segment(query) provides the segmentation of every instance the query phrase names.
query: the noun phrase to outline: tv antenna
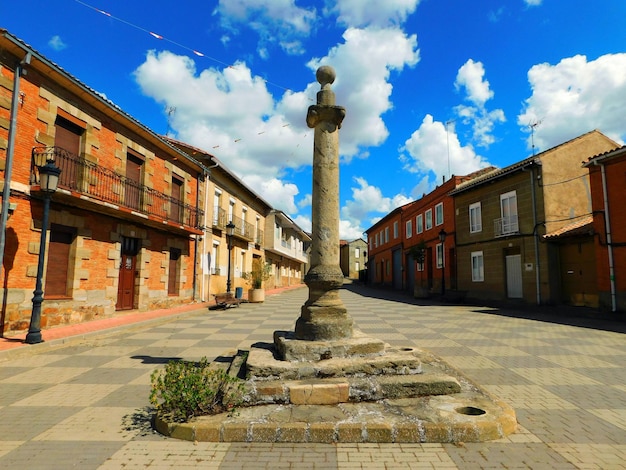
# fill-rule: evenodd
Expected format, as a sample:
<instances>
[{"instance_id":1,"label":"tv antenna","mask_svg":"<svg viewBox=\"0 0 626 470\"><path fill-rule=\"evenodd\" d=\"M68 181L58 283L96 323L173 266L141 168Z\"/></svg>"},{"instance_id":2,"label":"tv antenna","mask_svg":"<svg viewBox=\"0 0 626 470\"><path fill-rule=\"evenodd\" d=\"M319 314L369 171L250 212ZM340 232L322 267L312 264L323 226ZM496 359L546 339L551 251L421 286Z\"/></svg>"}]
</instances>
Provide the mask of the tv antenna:
<instances>
[{"instance_id":1,"label":"tv antenna","mask_svg":"<svg viewBox=\"0 0 626 470\"><path fill-rule=\"evenodd\" d=\"M456 119L452 119L445 122L446 135L447 145L447 151L448 175L448 179L452 178L451 177L450 166L450 155L449 138L448 125L456 121L454 120Z\"/></svg>"},{"instance_id":2,"label":"tv antenna","mask_svg":"<svg viewBox=\"0 0 626 470\"><path fill-rule=\"evenodd\" d=\"M532 148L533 156L535 155L535 150L534 137L535 129L541 124L543 120L539 120L528 124L529 129L530 127L531 137L531 144Z\"/></svg>"},{"instance_id":3,"label":"tv antenna","mask_svg":"<svg viewBox=\"0 0 626 470\"><path fill-rule=\"evenodd\" d=\"M167 127L166 136L171 137L170 133L171 129L171 120L172 116L176 111L176 107L172 106L171 106L166 109L167 118Z\"/></svg>"}]
</instances>

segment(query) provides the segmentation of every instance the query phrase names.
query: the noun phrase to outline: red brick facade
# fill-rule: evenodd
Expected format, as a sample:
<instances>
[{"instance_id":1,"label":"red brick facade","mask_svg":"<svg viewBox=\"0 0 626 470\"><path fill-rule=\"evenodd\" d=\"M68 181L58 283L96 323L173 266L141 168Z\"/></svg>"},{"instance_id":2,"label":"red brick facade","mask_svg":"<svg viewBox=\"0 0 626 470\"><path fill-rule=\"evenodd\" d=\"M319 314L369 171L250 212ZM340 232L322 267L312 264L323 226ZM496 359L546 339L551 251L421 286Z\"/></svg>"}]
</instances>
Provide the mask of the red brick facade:
<instances>
[{"instance_id":1,"label":"red brick facade","mask_svg":"<svg viewBox=\"0 0 626 470\"><path fill-rule=\"evenodd\" d=\"M626 211L624 207L624 195L626 184L626 146L619 149L605 153L589 159L585 166L589 168L595 238L596 268L596 276L601 307L622 312L626 311ZM610 228L610 241L607 235L607 221ZM613 280L613 287L611 283L611 273Z\"/></svg>"},{"instance_id":2,"label":"red brick facade","mask_svg":"<svg viewBox=\"0 0 626 470\"><path fill-rule=\"evenodd\" d=\"M37 272L43 202L34 165L47 158L62 168L59 190L52 196L43 283L44 295L41 328L83 321L125 310L148 310L192 301L195 293L196 236L201 235L202 215L197 202L204 200L201 176L206 170L202 165L164 140L6 32L0 31L0 185L9 184L11 189L9 218L6 225L2 275L2 295L0 333L5 335L28 329ZM68 123L80 131L80 150L76 155L57 148L59 121ZM10 109L15 91L15 67L28 51L32 54L31 63L24 66L28 72L19 79L18 109ZM132 266L125 303L121 303L119 285L123 268ZM141 163L138 183L129 184L127 160L132 157ZM66 291L46 296L46 286L53 277L57 280L56 290ZM15 132L14 148L10 155L9 134L12 125ZM136 205L129 203L129 194L136 191ZM13 166L9 182L6 175L8 166Z\"/></svg>"}]
</instances>

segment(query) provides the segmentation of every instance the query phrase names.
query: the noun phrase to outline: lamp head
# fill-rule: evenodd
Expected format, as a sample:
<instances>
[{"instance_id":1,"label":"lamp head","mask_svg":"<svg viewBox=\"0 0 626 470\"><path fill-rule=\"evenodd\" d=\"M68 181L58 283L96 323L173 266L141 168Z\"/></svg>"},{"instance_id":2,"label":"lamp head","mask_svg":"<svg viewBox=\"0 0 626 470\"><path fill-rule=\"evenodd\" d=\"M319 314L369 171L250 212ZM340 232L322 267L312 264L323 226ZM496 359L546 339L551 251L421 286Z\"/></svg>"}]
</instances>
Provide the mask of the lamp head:
<instances>
[{"instance_id":1,"label":"lamp head","mask_svg":"<svg viewBox=\"0 0 626 470\"><path fill-rule=\"evenodd\" d=\"M57 190L59 178L60 172L61 174L61 169L55 165L52 161L48 161L44 166L39 167L40 183L41 190L46 193L53 193Z\"/></svg>"},{"instance_id":2,"label":"lamp head","mask_svg":"<svg viewBox=\"0 0 626 470\"><path fill-rule=\"evenodd\" d=\"M226 225L227 233L230 237L231 236L234 234L234 231L236 227L234 223L231 221Z\"/></svg>"}]
</instances>

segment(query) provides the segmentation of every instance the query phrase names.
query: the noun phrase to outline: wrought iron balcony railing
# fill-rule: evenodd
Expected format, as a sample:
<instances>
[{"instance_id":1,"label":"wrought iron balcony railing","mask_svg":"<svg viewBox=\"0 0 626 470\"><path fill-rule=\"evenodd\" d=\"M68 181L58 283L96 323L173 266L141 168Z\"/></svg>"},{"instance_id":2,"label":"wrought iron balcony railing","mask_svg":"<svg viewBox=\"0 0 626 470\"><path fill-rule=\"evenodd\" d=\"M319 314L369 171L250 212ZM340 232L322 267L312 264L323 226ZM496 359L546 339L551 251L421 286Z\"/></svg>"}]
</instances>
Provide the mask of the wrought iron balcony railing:
<instances>
[{"instance_id":1,"label":"wrought iron balcony railing","mask_svg":"<svg viewBox=\"0 0 626 470\"><path fill-rule=\"evenodd\" d=\"M98 200L130 209L137 212L154 216L186 226L198 229L202 219L203 211L172 197L136 182L107 168L86 160L59 147L35 147L32 152L31 184L39 182L38 166L42 166L48 161L53 161L61 170L58 186L59 188L77 192Z\"/></svg>"},{"instance_id":2,"label":"wrought iron balcony railing","mask_svg":"<svg viewBox=\"0 0 626 470\"><path fill-rule=\"evenodd\" d=\"M518 215L503 217L498 219L494 219L494 236L499 237L517 233L519 232Z\"/></svg>"},{"instance_id":3,"label":"wrought iron balcony railing","mask_svg":"<svg viewBox=\"0 0 626 470\"><path fill-rule=\"evenodd\" d=\"M220 207L214 207L212 226L221 230L226 230L226 226L231 220L235 226L234 236L251 241L258 245L262 245L263 241L263 231L259 229L255 229L254 225L251 224L236 216L231 216L229 221L229 216L227 211Z\"/></svg>"}]
</instances>

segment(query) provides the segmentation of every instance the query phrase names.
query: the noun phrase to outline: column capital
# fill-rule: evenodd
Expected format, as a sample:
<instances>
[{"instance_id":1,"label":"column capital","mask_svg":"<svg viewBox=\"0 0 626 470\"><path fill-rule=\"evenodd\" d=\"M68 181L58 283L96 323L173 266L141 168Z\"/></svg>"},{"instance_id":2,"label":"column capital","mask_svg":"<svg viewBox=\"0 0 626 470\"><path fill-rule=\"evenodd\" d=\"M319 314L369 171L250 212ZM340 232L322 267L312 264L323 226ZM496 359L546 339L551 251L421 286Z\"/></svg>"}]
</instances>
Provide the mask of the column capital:
<instances>
[{"instance_id":1,"label":"column capital","mask_svg":"<svg viewBox=\"0 0 626 470\"><path fill-rule=\"evenodd\" d=\"M309 128L314 128L322 122L330 122L340 129L343 119L345 118L346 112L345 108L340 106L318 105L313 105L309 107L307 114L306 121Z\"/></svg>"}]
</instances>

